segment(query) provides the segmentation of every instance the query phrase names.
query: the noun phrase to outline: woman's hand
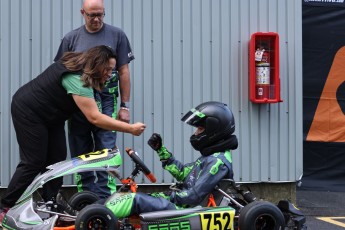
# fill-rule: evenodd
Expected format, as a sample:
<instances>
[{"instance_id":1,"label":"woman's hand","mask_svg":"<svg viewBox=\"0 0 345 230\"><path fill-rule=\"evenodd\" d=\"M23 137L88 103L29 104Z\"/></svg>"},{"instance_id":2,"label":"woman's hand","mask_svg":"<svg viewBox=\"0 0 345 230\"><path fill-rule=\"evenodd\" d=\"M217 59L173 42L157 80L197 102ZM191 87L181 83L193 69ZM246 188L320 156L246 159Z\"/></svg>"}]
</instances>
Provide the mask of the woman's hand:
<instances>
[{"instance_id":1,"label":"woman's hand","mask_svg":"<svg viewBox=\"0 0 345 230\"><path fill-rule=\"evenodd\" d=\"M131 125L132 131L131 129L131 134L137 136L141 135L144 130L145 130L146 126L146 125L140 122L138 122Z\"/></svg>"}]
</instances>

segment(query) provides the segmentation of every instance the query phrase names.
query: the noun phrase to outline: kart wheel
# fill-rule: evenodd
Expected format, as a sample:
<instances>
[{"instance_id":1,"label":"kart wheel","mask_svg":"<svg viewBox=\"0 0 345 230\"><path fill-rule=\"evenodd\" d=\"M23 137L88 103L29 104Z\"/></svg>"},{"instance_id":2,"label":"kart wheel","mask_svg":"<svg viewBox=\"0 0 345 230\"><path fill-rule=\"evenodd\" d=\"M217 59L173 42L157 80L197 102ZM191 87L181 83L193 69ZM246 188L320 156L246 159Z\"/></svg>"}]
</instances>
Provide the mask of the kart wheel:
<instances>
[{"instance_id":1,"label":"kart wheel","mask_svg":"<svg viewBox=\"0 0 345 230\"><path fill-rule=\"evenodd\" d=\"M69 199L69 203L71 207L75 210L79 211L83 209L86 206L92 204L100 199L97 194L94 193L89 191L84 191L76 193Z\"/></svg>"},{"instance_id":2,"label":"kart wheel","mask_svg":"<svg viewBox=\"0 0 345 230\"><path fill-rule=\"evenodd\" d=\"M254 230L275 230L284 229L285 225L285 220L283 215L279 208L273 204L269 202L265 201L255 201L250 203L243 208L240 212L239 217L239 229Z\"/></svg>"},{"instance_id":3,"label":"kart wheel","mask_svg":"<svg viewBox=\"0 0 345 230\"><path fill-rule=\"evenodd\" d=\"M92 229L99 230L118 230L117 223L117 219L113 213L107 208L103 205L97 204L91 204L93 205L89 205L82 210L81 210L76 219L75 224L75 229L78 230L94 230Z\"/></svg>"}]
</instances>

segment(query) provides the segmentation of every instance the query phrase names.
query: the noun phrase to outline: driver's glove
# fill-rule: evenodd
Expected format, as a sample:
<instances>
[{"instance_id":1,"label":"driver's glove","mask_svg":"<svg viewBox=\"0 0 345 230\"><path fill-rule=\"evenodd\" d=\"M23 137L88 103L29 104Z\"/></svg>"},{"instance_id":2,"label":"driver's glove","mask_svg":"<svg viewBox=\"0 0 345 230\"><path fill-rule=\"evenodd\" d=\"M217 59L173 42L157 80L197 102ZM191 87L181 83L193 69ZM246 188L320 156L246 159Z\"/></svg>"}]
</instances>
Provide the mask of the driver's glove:
<instances>
[{"instance_id":1,"label":"driver's glove","mask_svg":"<svg viewBox=\"0 0 345 230\"><path fill-rule=\"evenodd\" d=\"M166 160L172 156L172 155L163 144L162 142L162 138L161 138L160 134L155 133L154 132L148 141L148 144L151 148L157 152L160 159L161 160Z\"/></svg>"}]
</instances>

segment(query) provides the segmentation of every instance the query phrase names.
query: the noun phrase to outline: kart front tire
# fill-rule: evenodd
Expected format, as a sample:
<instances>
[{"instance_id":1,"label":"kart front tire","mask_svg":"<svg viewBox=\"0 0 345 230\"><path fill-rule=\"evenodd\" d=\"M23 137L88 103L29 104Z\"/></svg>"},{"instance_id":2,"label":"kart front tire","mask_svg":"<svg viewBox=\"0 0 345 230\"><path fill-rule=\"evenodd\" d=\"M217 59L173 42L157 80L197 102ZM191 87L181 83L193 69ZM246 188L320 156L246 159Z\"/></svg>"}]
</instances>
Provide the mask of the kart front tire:
<instances>
[{"instance_id":1,"label":"kart front tire","mask_svg":"<svg viewBox=\"0 0 345 230\"><path fill-rule=\"evenodd\" d=\"M75 224L75 229L78 230L101 229L104 230L118 230L118 220L115 216L111 211L111 210L100 204L91 204L81 210L76 219Z\"/></svg>"},{"instance_id":2,"label":"kart front tire","mask_svg":"<svg viewBox=\"0 0 345 230\"><path fill-rule=\"evenodd\" d=\"M252 230L258 230L256 229L265 230L277 230L284 229L285 225L285 220L283 214L279 208L275 205L269 202L265 201L255 201L250 203L243 208L240 212L239 217L239 229Z\"/></svg>"},{"instance_id":3,"label":"kart front tire","mask_svg":"<svg viewBox=\"0 0 345 230\"><path fill-rule=\"evenodd\" d=\"M97 194L94 193L89 191L81 191L83 192L78 192L73 195L72 196L69 200L69 203L71 207L75 210L79 211L81 210L88 205L92 204L99 200L100 199Z\"/></svg>"}]
</instances>

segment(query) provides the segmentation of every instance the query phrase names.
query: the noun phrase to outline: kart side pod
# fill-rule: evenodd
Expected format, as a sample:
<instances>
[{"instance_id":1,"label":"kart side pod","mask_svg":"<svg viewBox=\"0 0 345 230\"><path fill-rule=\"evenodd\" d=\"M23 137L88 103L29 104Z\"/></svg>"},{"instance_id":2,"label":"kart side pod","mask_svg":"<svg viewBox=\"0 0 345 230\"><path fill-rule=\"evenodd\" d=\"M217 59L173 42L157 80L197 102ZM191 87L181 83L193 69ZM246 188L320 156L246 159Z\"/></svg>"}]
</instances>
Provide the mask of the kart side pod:
<instances>
[{"instance_id":1,"label":"kart side pod","mask_svg":"<svg viewBox=\"0 0 345 230\"><path fill-rule=\"evenodd\" d=\"M200 207L178 210L172 210L152 212L144 213L140 215L141 227L142 230L155 229L198 229L202 230L217 229L234 229L235 210L229 206L227 207L214 207L210 208Z\"/></svg>"}]
</instances>

